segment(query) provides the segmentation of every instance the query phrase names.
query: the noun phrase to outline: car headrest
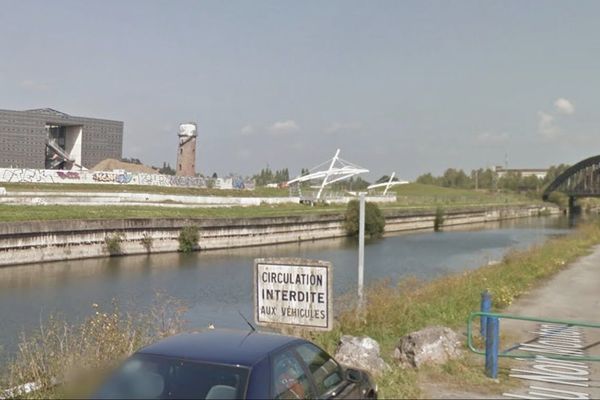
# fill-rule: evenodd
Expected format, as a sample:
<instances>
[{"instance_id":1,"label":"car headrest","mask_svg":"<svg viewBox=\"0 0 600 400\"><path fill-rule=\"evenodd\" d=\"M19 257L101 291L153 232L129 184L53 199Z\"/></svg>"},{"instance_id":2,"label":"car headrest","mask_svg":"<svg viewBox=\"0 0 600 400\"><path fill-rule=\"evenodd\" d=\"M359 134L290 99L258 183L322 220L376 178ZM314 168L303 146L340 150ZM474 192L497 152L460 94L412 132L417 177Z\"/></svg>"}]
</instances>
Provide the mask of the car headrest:
<instances>
[{"instance_id":1,"label":"car headrest","mask_svg":"<svg viewBox=\"0 0 600 400\"><path fill-rule=\"evenodd\" d=\"M131 390L136 397L143 398L156 398L160 397L164 389L164 378L160 375L156 373L148 371L141 371L133 375L130 384L131 382Z\"/></svg>"},{"instance_id":2,"label":"car headrest","mask_svg":"<svg viewBox=\"0 0 600 400\"><path fill-rule=\"evenodd\" d=\"M206 400L212 400L219 399L228 400L237 398L237 392L235 388L230 386L224 385L215 385L210 389L205 397Z\"/></svg>"}]
</instances>

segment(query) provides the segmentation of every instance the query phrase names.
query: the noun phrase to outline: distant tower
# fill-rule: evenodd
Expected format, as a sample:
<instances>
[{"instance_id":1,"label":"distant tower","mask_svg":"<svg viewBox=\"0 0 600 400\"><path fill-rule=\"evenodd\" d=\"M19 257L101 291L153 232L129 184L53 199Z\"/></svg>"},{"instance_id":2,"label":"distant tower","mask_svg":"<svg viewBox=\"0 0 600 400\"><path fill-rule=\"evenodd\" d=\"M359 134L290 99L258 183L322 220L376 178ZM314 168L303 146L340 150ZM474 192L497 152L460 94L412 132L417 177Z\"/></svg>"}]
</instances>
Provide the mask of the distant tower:
<instances>
[{"instance_id":1,"label":"distant tower","mask_svg":"<svg viewBox=\"0 0 600 400\"><path fill-rule=\"evenodd\" d=\"M196 123L188 122L190 123L184 123L179 126L179 141L176 170L176 175L181 176L195 176L196 171L195 168L197 127Z\"/></svg>"}]
</instances>

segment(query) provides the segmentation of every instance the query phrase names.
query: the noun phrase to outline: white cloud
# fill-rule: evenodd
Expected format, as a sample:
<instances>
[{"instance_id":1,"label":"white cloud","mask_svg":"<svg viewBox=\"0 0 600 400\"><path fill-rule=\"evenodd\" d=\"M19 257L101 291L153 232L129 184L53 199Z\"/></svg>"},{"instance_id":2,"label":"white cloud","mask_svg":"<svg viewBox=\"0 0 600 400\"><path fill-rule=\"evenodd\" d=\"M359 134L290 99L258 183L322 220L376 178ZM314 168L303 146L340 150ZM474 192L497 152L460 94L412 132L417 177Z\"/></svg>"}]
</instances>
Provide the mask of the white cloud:
<instances>
[{"instance_id":1,"label":"white cloud","mask_svg":"<svg viewBox=\"0 0 600 400\"><path fill-rule=\"evenodd\" d=\"M554 106L557 112L563 114L567 115L571 115L575 112L575 108L573 104L568 100L564 98L559 98L554 102Z\"/></svg>"},{"instance_id":2,"label":"white cloud","mask_svg":"<svg viewBox=\"0 0 600 400\"><path fill-rule=\"evenodd\" d=\"M20 86L26 89L40 91L49 89L48 85L41 83L35 81L30 79L27 79L20 82Z\"/></svg>"},{"instance_id":3,"label":"white cloud","mask_svg":"<svg viewBox=\"0 0 600 400\"><path fill-rule=\"evenodd\" d=\"M242 135L247 136L252 135L255 131L254 127L251 125L244 125L246 126L242 127L240 131Z\"/></svg>"},{"instance_id":4,"label":"white cloud","mask_svg":"<svg viewBox=\"0 0 600 400\"><path fill-rule=\"evenodd\" d=\"M499 134L487 131L483 132L476 137L477 142L481 144L488 145L496 145L503 144L509 141L510 135L505 132Z\"/></svg>"},{"instance_id":5,"label":"white cloud","mask_svg":"<svg viewBox=\"0 0 600 400\"><path fill-rule=\"evenodd\" d=\"M548 138L552 138L558 136L560 133L560 129L556 125L554 116L545 112L539 111L538 114L538 132L542 135Z\"/></svg>"},{"instance_id":6,"label":"white cloud","mask_svg":"<svg viewBox=\"0 0 600 400\"><path fill-rule=\"evenodd\" d=\"M292 120L287 120L283 121L278 121L273 123L268 129L271 134L276 135L284 135L296 132L300 130L300 128L296 122Z\"/></svg>"},{"instance_id":7,"label":"white cloud","mask_svg":"<svg viewBox=\"0 0 600 400\"><path fill-rule=\"evenodd\" d=\"M355 131L360 129L362 125L359 123L355 122L345 123L338 122L334 122L325 129L325 133L330 134L332 134L344 131Z\"/></svg>"}]
</instances>

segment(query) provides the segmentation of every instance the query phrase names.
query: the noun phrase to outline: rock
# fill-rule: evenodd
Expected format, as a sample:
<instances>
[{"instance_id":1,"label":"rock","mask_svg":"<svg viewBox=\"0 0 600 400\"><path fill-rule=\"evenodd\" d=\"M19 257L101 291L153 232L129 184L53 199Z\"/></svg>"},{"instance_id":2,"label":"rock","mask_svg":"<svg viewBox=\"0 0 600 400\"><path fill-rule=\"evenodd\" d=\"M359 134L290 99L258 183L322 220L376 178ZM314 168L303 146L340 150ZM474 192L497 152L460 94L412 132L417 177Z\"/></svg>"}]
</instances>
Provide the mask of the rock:
<instances>
[{"instance_id":1,"label":"rock","mask_svg":"<svg viewBox=\"0 0 600 400\"><path fill-rule=\"evenodd\" d=\"M459 335L450 328L439 326L432 326L412 333L400 339L394 351L393 357L398 360L402 366L409 366L417 369L425 363L442 364L461 355L461 341Z\"/></svg>"},{"instance_id":2,"label":"rock","mask_svg":"<svg viewBox=\"0 0 600 400\"><path fill-rule=\"evenodd\" d=\"M380 348L378 343L370 337L357 337L345 335L341 339L335 354L334 358L342 364L347 367L365 370L374 375L377 375L390 368L380 356Z\"/></svg>"}]
</instances>

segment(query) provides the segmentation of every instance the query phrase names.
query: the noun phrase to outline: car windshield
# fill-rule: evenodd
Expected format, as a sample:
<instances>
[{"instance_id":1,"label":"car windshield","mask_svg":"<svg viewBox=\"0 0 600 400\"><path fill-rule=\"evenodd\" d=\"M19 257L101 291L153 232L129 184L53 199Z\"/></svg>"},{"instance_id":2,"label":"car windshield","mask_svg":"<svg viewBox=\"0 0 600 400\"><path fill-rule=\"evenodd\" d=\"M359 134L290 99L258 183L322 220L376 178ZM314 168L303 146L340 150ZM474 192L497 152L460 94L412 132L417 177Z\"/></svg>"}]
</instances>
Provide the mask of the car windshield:
<instances>
[{"instance_id":1,"label":"car windshield","mask_svg":"<svg viewBox=\"0 0 600 400\"><path fill-rule=\"evenodd\" d=\"M197 399L234 399L244 397L249 372L248 368L243 367L197 362L154 356L138 355L127 360L108 380L100 389L94 397L103 399L126 398L167 399L171 398L184 399L190 398Z\"/></svg>"}]
</instances>

